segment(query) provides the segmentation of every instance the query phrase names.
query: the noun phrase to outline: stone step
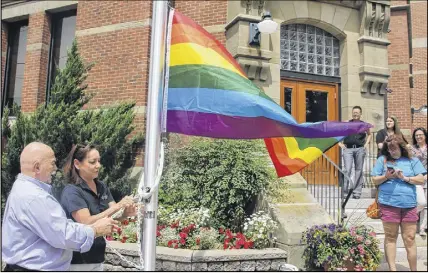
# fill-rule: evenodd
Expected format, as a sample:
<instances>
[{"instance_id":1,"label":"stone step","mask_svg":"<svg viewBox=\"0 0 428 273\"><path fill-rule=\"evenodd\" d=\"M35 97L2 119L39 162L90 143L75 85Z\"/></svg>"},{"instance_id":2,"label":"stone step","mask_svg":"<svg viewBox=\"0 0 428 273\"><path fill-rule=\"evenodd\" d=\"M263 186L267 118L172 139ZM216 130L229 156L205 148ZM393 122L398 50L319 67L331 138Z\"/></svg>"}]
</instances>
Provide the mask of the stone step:
<instances>
[{"instance_id":1,"label":"stone step","mask_svg":"<svg viewBox=\"0 0 428 273\"><path fill-rule=\"evenodd\" d=\"M396 267L397 271L410 271L409 265L407 261L403 262L396 262ZM417 263L417 271L421 271L426 272L427 270L427 261L422 260L418 260ZM387 263L382 263L377 269L376 271L389 271L389 267Z\"/></svg>"},{"instance_id":2,"label":"stone step","mask_svg":"<svg viewBox=\"0 0 428 273\"><path fill-rule=\"evenodd\" d=\"M427 247L427 240L426 236L423 237L416 233L415 240L417 247ZM384 247L384 241L385 235L383 234L379 234L376 236L380 241L380 248L383 249ZM404 243L402 238L400 234L397 239L397 248L404 248Z\"/></svg>"},{"instance_id":3,"label":"stone step","mask_svg":"<svg viewBox=\"0 0 428 273\"><path fill-rule=\"evenodd\" d=\"M347 203L346 205L346 209L355 209L353 208L365 209L369 207L375 200L375 198L366 198L354 199L350 198Z\"/></svg>"}]
</instances>

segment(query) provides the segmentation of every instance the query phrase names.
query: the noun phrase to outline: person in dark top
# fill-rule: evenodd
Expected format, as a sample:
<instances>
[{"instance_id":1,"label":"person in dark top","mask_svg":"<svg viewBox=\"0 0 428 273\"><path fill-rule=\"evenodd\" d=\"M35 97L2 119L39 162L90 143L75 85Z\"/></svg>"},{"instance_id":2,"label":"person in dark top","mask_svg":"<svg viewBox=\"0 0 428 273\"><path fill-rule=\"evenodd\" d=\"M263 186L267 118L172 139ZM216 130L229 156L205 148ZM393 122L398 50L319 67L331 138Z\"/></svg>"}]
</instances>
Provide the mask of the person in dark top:
<instances>
[{"instance_id":1,"label":"person in dark top","mask_svg":"<svg viewBox=\"0 0 428 273\"><path fill-rule=\"evenodd\" d=\"M76 145L71 149L64 166L64 173L68 182L61 194L61 203L66 213L67 217L77 222L85 224L90 224L102 218L111 216L123 207L124 212L121 218L136 215L136 207L132 197L126 195L118 204L114 201L110 191L104 182L97 180L100 167L100 157L99 153L93 145ZM85 253L73 252L73 257L71 263L70 271L103 271L103 266L106 244L104 237L100 237L95 239L91 249Z\"/></svg>"},{"instance_id":2,"label":"person in dark top","mask_svg":"<svg viewBox=\"0 0 428 273\"><path fill-rule=\"evenodd\" d=\"M344 186L344 190L346 194L349 190L351 186L354 188L353 195L353 199L359 199L361 195L362 191L363 181L363 169L364 161L366 154L366 150L371 139L371 135L369 130L366 132L360 133L347 136L339 145L343 149L343 154L345 169L348 175L351 176L351 174L353 163L355 164L355 172L354 185L353 185L349 185L351 181L345 181ZM349 120L349 122L362 122L361 119L362 110L360 106L354 106L352 110L352 120Z\"/></svg>"},{"instance_id":3,"label":"person in dark top","mask_svg":"<svg viewBox=\"0 0 428 273\"><path fill-rule=\"evenodd\" d=\"M393 116L389 116L385 121L385 128L378 131L376 135L376 142L378 150L377 157L381 156L380 155L380 150L382 149L383 145L384 142L387 137L394 134L402 138L407 145L408 143L406 139L400 130L397 118Z\"/></svg>"}]
</instances>

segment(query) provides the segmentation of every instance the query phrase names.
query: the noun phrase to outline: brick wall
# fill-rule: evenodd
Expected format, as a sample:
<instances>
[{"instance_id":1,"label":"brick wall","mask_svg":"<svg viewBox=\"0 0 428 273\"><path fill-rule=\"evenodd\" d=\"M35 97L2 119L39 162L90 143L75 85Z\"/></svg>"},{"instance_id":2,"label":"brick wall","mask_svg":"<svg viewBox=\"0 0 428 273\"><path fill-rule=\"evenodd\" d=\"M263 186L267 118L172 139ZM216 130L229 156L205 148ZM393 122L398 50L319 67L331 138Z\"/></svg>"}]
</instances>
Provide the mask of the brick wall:
<instances>
[{"instance_id":1,"label":"brick wall","mask_svg":"<svg viewBox=\"0 0 428 273\"><path fill-rule=\"evenodd\" d=\"M130 22L142 22L149 17L152 9L150 1L81 1L78 5L76 32L80 52L85 61L96 63L91 71L87 80L88 90L96 95L89 103L88 108L93 108L126 100L136 100L138 106L144 106L146 103L147 83L149 63L150 41L150 26L129 26L119 30L114 30L114 25ZM95 29L93 34L80 36L80 31L102 27L111 29L101 33Z\"/></svg>"},{"instance_id":2,"label":"brick wall","mask_svg":"<svg viewBox=\"0 0 428 273\"><path fill-rule=\"evenodd\" d=\"M409 51L407 21L407 14L406 10L392 11L391 14L390 27L391 31L388 35L388 38L391 44L388 48L388 61L390 66L393 67L399 65L403 65L398 69L392 69L392 71L388 86L394 91L388 94L388 115L392 115L397 117L402 129L410 129L411 116L410 105L409 67Z\"/></svg>"},{"instance_id":3,"label":"brick wall","mask_svg":"<svg viewBox=\"0 0 428 273\"><path fill-rule=\"evenodd\" d=\"M34 14L30 15L29 20L27 42L27 47L24 72L24 81L22 93L22 112L33 112L39 104L45 102L46 94L46 89L48 69L49 50L50 38L50 17L44 12Z\"/></svg>"},{"instance_id":4,"label":"brick wall","mask_svg":"<svg viewBox=\"0 0 428 273\"><path fill-rule=\"evenodd\" d=\"M199 1L175 0L175 8L182 13L190 18L203 27L213 26L218 25L225 25L227 18L227 0ZM225 31L221 31L223 32L211 33L211 34L224 45L226 41Z\"/></svg>"},{"instance_id":5,"label":"brick wall","mask_svg":"<svg viewBox=\"0 0 428 273\"><path fill-rule=\"evenodd\" d=\"M414 87L412 88L411 99L411 105L417 108L427 104L427 47L423 48L413 48L413 52L411 62L413 65L413 69ZM412 28L412 39L427 39L427 1L421 1L419 2L411 2ZM427 127L427 117L420 114L415 114L414 117L413 128L420 127Z\"/></svg>"},{"instance_id":6,"label":"brick wall","mask_svg":"<svg viewBox=\"0 0 428 273\"><path fill-rule=\"evenodd\" d=\"M7 41L8 35L7 26L6 24L2 22L1 25L1 92L1 99L3 100L4 79L5 71L6 58L7 48Z\"/></svg>"}]
</instances>

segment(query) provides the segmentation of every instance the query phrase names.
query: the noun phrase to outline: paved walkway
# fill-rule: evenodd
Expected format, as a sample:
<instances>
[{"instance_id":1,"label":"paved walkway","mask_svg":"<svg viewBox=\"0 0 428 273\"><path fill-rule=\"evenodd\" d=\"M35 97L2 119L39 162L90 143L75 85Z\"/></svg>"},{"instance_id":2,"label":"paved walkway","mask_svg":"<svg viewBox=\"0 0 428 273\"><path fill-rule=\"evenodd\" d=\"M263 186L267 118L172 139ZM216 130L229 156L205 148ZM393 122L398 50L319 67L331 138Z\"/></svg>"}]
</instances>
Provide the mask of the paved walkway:
<instances>
[{"instance_id":1,"label":"paved walkway","mask_svg":"<svg viewBox=\"0 0 428 273\"><path fill-rule=\"evenodd\" d=\"M396 263L397 272L398 271L410 271L410 269L408 263ZM417 266L417 271L428 271L427 268L427 261L418 261ZM389 271L388 265L385 263L384 263L380 265L380 267L376 270L379 271Z\"/></svg>"}]
</instances>

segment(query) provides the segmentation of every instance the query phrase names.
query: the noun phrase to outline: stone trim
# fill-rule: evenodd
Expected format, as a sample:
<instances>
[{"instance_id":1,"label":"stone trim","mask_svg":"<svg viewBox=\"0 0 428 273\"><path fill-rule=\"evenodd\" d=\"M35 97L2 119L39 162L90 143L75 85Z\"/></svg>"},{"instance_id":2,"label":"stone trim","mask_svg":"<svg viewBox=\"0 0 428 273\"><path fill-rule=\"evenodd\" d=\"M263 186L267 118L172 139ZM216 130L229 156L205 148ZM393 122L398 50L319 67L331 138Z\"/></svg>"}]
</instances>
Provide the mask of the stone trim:
<instances>
[{"instance_id":1,"label":"stone trim","mask_svg":"<svg viewBox=\"0 0 428 273\"><path fill-rule=\"evenodd\" d=\"M27 2L18 4L8 7L2 8L2 20L12 19L16 17L19 17L42 12L49 10L61 8L72 7L77 5L78 1L35 1L33 2Z\"/></svg>"},{"instance_id":2,"label":"stone trim","mask_svg":"<svg viewBox=\"0 0 428 273\"><path fill-rule=\"evenodd\" d=\"M129 22L120 23L116 24L108 25L81 30L76 31L76 37L80 37L85 36L99 34L109 32L126 29L142 27L150 26L151 24L151 19L145 19L145 20Z\"/></svg>"},{"instance_id":3,"label":"stone trim","mask_svg":"<svg viewBox=\"0 0 428 273\"><path fill-rule=\"evenodd\" d=\"M175 249L157 246L156 249L156 271L256 271L278 271L281 264L286 264L287 252L277 248L269 248L261 250L248 249L234 250L197 250ZM105 259L105 271L136 271L136 269L118 257L107 247ZM137 244L114 242L108 244L114 248L128 260L138 264L139 260Z\"/></svg>"},{"instance_id":4,"label":"stone trim","mask_svg":"<svg viewBox=\"0 0 428 273\"><path fill-rule=\"evenodd\" d=\"M416 38L412 39L412 48L427 48L427 38L425 37L423 38Z\"/></svg>"},{"instance_id":5,"label":"stone trim","mask_svg":"<svg viewBox=\"0 0 428 273\"><path fill-rule=\"evenodd\" d=\"M43 50L48 51L49 51L49 45L42 43L35 43L33 44L27 45L26 52L37 51Z\"/></svg>"},{"instance_id":6,"label":"stone trim","mask_svg":"<svg viewBox=\"0 0 428 273\"><path fill-rule=\"evenodd\" d=\"M226 25L225 24L221 24L219 25L205 26L204 28L207 32L211 33L215 33L224 32L225 30Z\"/></svg>"},{"instance_id":7,"label":"stone trim","mask_svg":"<svg viewBox=\"0 0 428 273\"><path fill-rule=\"evenodd\" d=\"M419 71L415 71L414 70L413 75L426 75L427 74L427 70L417 70Z\"/></svg>"},{"instance_id":8,"label":"stone trim","mask_svg":"<svg viewBox=\"0 0 428 273\"><path fill-rule=\"evenodd\" d=\"M387 46L391 44L391 42L390 41L386 39L378 38L367 36L361 36L357 41L358 43L369 42L375 44Z\"/></svg>"},{"instance_id":9,"label":"stone trim","mask_svg":"<svg viewBox=\"0 0 428 273\"><path fill-rule=\"evenodd\" d=\"M224 27L226 31L230 28L235 24L240 21L242 21L252 23L259 23L261 20L260 16L257 16L240 14L235 17L227 24Z\"/></svg>"},{"instance_id":10,"label":"stone trim","mask_svg":"<svg viewBox=\"0 0 428 273\"><path fill-rule=\"evenodd\" d=\"M389 69L393 71L398 70L408 70L409 68L409 64L390 64L389 67Z\"/></svg>"}]
</instances>

